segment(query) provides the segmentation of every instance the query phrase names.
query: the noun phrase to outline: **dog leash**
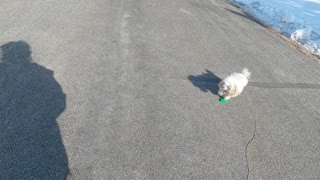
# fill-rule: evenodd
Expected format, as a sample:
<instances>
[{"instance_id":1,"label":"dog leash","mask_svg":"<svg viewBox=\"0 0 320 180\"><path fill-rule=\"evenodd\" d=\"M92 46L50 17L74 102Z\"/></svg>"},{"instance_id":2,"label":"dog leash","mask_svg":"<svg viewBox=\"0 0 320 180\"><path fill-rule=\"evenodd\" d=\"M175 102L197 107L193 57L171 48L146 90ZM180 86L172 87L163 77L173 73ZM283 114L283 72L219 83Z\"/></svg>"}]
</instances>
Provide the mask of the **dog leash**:
<instances>
[{"instance_id":1,"label":"dog leash","mask_svg":"<svg viewBox=\"0 0 320 180\"><path fill-rule=\"evenodd\" d=\"M251 179L250 178L251 169L250 168L250 160L248 156L248 151L249 147L255 139L256 133L256 126L257 122L255 114L252 110L252 108L253 106L251 101L247 93L245 91L245 94L249 103L250 108L249 106L250 111L253 116L254 124L254 131L253 131L251 139L249 140L247 144L245 149L245 153L247 165L247 180Z\"/></svg>"}]
</instances>

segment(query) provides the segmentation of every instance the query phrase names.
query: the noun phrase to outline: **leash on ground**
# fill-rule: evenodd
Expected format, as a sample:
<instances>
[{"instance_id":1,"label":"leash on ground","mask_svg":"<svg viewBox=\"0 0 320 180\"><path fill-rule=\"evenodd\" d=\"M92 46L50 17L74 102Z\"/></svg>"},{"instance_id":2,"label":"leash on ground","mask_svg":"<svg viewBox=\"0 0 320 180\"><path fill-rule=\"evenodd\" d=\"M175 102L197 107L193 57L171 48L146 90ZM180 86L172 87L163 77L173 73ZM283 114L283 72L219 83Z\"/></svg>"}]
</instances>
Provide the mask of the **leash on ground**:
<instances>
[{"instance_id":1,"label":"leash on ground","mask_svg":"<svg viewBox=\"0 0 320 180\"><path fill-rule=\"evenodd\" d=\"M250 178L251 169L250 168L250 160L248 156L248 151L249 147L252 143L255 138L256 134L256 124L257 122L255 114L252 109L253 106L251 101L247 93L245 93L246 96L249 103L249 107L250 111L253 116L254 124L254 131L253 131L251 139L249 140L246 146L245 150L245 154L247 165L247 180L251 179Z\"/></svg>"}]
</instances>

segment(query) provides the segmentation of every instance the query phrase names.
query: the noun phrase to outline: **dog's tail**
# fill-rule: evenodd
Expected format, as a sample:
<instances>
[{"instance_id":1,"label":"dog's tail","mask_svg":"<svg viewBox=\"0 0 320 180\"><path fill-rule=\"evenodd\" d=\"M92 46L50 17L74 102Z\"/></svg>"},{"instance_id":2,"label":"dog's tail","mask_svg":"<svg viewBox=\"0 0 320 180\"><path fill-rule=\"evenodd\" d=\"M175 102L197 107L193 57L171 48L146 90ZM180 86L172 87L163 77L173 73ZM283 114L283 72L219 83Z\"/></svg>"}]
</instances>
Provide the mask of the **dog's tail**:
<instances>
[{"instance_id":1,"label":"dog's tail","mask_svg":"<svg viewBox=\"0 0 320 180\"><path fill-rule=\"evenodd\" d=\"M247 68L243 68L242 72L240 73L242 74L246 77L248 78L246 79L249 79L251 75L251 73Z\"/></svg>"}]
</instances>

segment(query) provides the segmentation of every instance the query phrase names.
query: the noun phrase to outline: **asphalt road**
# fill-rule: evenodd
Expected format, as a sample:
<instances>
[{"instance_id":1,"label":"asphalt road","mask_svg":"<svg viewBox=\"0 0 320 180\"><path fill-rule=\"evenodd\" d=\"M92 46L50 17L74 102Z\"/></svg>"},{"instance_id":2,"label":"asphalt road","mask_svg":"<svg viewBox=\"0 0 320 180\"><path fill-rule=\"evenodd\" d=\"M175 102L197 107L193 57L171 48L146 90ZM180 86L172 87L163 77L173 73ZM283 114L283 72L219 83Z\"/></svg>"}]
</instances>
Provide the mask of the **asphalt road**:
<instances>
[{"instance_id":1,"label":"asphalt road","mask_svg":"<svg viewBox=\"0 0 320 180\"><path fill-rule=\"evenodd\" d=\"M36 0L30 1L2 0L0 4L0 36L1 52L0 75L0 179L63 179L67 177L71 179L162 179L320 179L320 66L263 27L254 22L240 11L223 0L87 0ZM239 71L246 66L253 73L249 85L241 96L230 100L225 104L219 103L216 93L217 82L231 72Z\"/></svg>"}]
</instances>

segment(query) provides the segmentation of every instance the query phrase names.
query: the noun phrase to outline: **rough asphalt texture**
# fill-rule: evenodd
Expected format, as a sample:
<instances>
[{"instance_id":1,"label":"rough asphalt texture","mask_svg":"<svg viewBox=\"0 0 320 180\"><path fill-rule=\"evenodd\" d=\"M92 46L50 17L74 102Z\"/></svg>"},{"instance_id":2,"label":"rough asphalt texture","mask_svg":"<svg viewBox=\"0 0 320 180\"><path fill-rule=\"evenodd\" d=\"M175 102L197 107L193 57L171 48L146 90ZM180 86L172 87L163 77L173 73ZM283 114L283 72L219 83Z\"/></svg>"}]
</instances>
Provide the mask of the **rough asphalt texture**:
<instances>
[{"instance_id":1,"label":"rough asphalt texture","mask_svg":"<svg viewBox=\"0 0 320 180\"><path fill-rule=\"evenodd\" d=\"M63 179L67 176L71 179L162 179L320 179L320 65L313 61L249 18L240 11L223 0L91 0L36 0L30 1L2 0L0 4L0 41L1 45L0 88L0 179ZM241 70L246 65L252 72L250 83L241 96L230 100L225 104L220 103L216 94L216 83L231 72Z\"/></svg>"}]
</instances>

